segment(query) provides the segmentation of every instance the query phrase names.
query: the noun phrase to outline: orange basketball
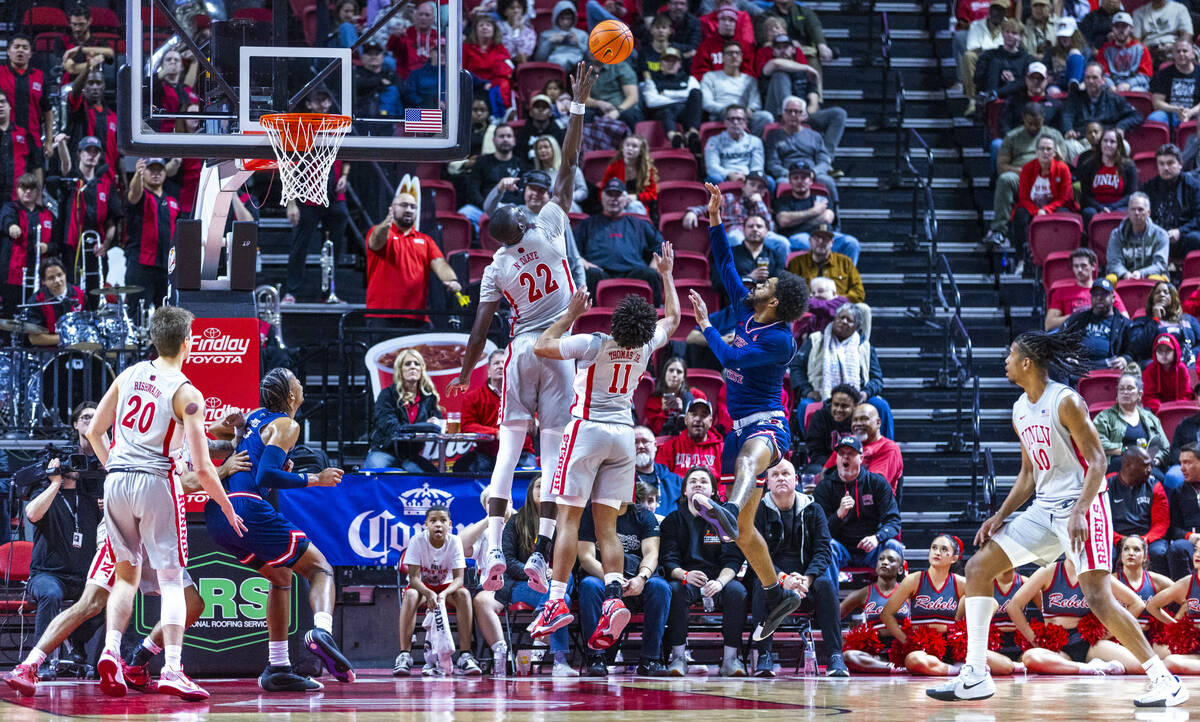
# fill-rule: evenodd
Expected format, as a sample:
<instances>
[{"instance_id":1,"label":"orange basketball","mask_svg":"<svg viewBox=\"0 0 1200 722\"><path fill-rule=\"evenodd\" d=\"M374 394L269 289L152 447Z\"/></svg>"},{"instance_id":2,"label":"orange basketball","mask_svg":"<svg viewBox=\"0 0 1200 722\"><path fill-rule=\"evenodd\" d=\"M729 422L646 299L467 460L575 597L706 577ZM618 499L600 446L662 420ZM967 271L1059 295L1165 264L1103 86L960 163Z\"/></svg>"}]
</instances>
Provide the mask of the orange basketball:
<instances>
[{"instance_id":1,"label":"orange basketball","mask_svg":"<svg viewBox=\"0 0 1200 722\"><path fill-rule=\"evenodd\" d=\"M634 44L632 33L624 23L612 19L599 22L591 31L589 37L589 48L593 56L600 62L606 64L617 64L628 58L632 51Z\"/></svg>"}]
</instances>

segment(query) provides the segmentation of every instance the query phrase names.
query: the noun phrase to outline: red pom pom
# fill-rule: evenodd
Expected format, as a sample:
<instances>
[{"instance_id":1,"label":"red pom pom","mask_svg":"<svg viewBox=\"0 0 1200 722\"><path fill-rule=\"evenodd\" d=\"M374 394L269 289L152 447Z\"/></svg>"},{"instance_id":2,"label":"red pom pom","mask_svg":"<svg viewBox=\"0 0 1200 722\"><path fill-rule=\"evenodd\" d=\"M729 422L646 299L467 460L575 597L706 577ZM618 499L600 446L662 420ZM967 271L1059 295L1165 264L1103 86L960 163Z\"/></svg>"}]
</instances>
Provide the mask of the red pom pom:
<instances>
[{"instance_id":1,"label":"red pom pom","mask_svg":"<svg viewBox=\"0 0 1200 722\"><path fill-rule=\"evenodd\" d=\"M988 650L996 652L1000 651L1004 645L1004 631L993 625L989 628L988 645Z\"/></svg>"},{"instance_id":2,"label":"red pom pom","mask_svg":"<svg viewBox=\"0 0 1200 722\"><path fill-rule=\"evenodd\" d=\"M1164 626L1163 632L1160 636L1159 642L1166 645L1172 654L1191 654L1195 652L1200 639L1200 634L1192 623L1183 621Z\"/></svg>"},{"instance_id":3,"label":"red pom pom","mask_svg":"<svg viewBox=\"0 0 1200 722\"><path fill-rule=\"evenodd\" d=\"M946 639L946 647L947 661L959 663L965 662L966 657L968 637L965 624L965 620L960 619L956 621L954 626L947 630Z\"/></svg>"},{"instance_id":4,"label":"red pom pom","mask_svg":"<svg viewBox=\"0 0 1200 722\"><path fill-rule=\"evenodd\" d=\"M1151 644L1159 644L1165 632L1165 626L1157 617L1150 617L1146 631L1146 637Z\"/></svg>"},{"instance_id":5,"label":"red pom pom","mask_svg":"<svg viewBox=\"0 0 1200 722\"><path fill-rule=\"evenodd\" d=\"M1037 645L1036 640L1042 633L1043 627L1045 626L1043 622L1036 620L1028 623L1035 637L1035 642L1028 641L1025 636L1018 632L1014 632L1014 636L1016 644L1020 651L1024 652L1032 648Z\"/></svg>"},{"instance_id":6,"label":"red pom pom","mask_svg":"<svg viewBox=\"0 0 1200 722\"><path fill-rule=\"evenodd\" d=\"M1057 652L1062 650L1067 644L1070 638L1069 631L1056 624L1050 623L1044 625L1042 631L1037 638L1037 646L1048 650Z\"/></svg>"},{"instance_id":7,"label":"red pom pom","mask_svg":"<svg viewBox=\"0 0 1200 722\"><path fill-rule=\"evenodd\" d=\"M877 630L864 623L849 630L843 637L843 649L861 651L871 655L878 655L888 647L880 640Z\"/></svg>"},{"instance_id":8,"label":"red pom pom","mask_svg":"<svg viewBox=\"0 0 1200 722\"><path fill-rule=\"evenodd\" d=\"M1094 614L1090 612L1081 619L1077 628L1081 638L1093 645L1109 636L1109 633L1107 629Z\"/></svg>"},{"instance_id":9,"label":"red pom pom","mask_svg":"<svg viewBox=\"0 0 1200 722\"><path fill-rule=\"evenodd\" d=\"M912 633L908 635L910 644L913 650L920 650L940 659L946 654L947 646L947 636L934 630L931 625L923 625L914 629Z\"/></svg>"},{"instance_id":10,"label":"red pom pom","mask_svg":"<svg viewBox=\"0 0 1200 722\"><path fill-rule=\"evenodd\" d=\"M916 648L913 645L913 628L910 620L906 618L900 621L900 626L908 641L902 643L897 639L894 638L888 651L889 661L894 667L901 668L905 667L905 661L908 654Z\"/></svg>"}]
</instances>

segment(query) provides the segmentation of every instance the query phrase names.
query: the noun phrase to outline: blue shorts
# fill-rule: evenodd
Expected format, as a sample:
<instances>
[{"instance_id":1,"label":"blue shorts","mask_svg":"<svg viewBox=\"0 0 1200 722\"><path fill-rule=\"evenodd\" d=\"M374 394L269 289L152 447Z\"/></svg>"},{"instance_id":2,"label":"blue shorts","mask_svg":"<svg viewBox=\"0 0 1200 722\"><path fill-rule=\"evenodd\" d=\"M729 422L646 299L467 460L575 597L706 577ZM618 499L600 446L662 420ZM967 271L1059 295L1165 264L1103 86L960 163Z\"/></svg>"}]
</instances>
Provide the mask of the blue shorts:
<instances>
[{"instance_id":1,"label":"blue shorts","mask_svg":"<svg viewBox=\"0 0 1200 722\"><path fill-rule=\"evenodd\" d=\"M305 534L299 530L268 503L255 494L238 492L229 494L234 510L242 518L247 530L240 538L233 529L218 505L213 501L206 502L204 511L209 535L218 546L236 558L239 563L257 570L264 566L281 567L290 567L304 554L310 543Z\"/></svg>"},{"instance_id":2,"label":"blue shorts","mask_svg":"<svg viewBox=\"0 0 1200 722\"><path fill-rule=\"evenodd\" d=\"M791 441L789 424L787 418L781 415L764 419L738 430L731 431L726 442L727 448L731 440L735 456L750 438L761 438L771 446L771 459L767 469L780 462L791 448ZM761 486L765 478L765 474L759 477L758 485Z\"/></svg>"}]
</instances>

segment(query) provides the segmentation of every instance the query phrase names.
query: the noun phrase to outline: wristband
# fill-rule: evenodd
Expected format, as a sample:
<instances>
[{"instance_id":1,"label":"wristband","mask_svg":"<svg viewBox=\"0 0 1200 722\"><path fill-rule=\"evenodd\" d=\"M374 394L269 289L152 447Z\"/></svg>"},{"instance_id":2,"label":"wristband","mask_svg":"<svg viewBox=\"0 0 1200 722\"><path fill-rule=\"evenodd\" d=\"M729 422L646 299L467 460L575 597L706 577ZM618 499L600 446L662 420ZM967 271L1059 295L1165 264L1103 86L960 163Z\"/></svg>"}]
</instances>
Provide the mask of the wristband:
<instances>
[{"instance_id":1,"label":"wristband","mask_svg":"<svg viewBox=\"0 0 1200 722\"><path fill-rule=\"evenodd\" d=\"M572 101L569 107L569 112L574 115L585 115L585 105L581 103Z\"/></svg>"},{"instance_id":2,"label":"wristband","mask_svg":"<svg viewBox=\"0 0 1200 722\"><path fill-rule=\"evenodd\" d=\"M788 575L786 573L780 572L778 575L778 580L781 586L783 584L785 580Z\"/></svg>"},{"instance_id":3,"label":"wristband","mask_svg":"<svg viewBox=\"0 0 1200 722\"><path fill-rule=\"evenodd\" d=\"M686 585L687 583L688 571L684 571L682 579L683 584Z\"/></svg>"}]
</instances>

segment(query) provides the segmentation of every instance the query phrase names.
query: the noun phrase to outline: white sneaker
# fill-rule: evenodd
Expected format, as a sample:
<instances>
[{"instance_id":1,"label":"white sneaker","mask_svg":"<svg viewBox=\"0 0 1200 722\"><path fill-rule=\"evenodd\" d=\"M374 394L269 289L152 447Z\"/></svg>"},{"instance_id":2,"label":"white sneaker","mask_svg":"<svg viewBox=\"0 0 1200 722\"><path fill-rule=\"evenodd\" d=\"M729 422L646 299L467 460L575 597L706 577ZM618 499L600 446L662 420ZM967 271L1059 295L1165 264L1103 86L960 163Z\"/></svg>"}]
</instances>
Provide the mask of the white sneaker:
<instances>
[{"instance_id":1,"label":"white sneaker","mask_svg":"<svg viewBox=\"0 0 1200 722\"><path fill-rule=\"evenodd\" d=\"M555 662L553 666L552 673L552 677L579 677L580 675L579 671L574 668L569 664L564 662Z\"/></svg>"},{"instance_id":2,"label":"white sneaker","mask_svg":"<svg viewBox=\"0 0 1200 722\"><path fill-rule=\"evenodd\" d=\"M546 559L539 552L534 552L527 561L524 566L524 570L528 578L528 583L531 590L539 594L544 594L549 591L550 575L550 568Z\"/></svg>"},{"instance_id":3,"label":"white sneaker","mask_svg":"<svg viewBox=\"0 0 1200 722\"><path fill-rule=\"evenodd\" d=\"M1089 661L1085 666L1094 671L1094 673L1100 676L1125 675L1125 668L1122 662L1116 661L1110 661L1097 658Z\"/></svg>"},{"instance_id":4,"label":"white sneaker","mask_svg":"<svg viewBox=\"0 0 1200 722\"><path fill-rule=\"evenodd\" d=\"M1188 700L1189 694L1186 688L1178 677L1174 675L1167 675L1149 684L1145 693L1133 701L1136 707L1164 707L1180 705Z\"/></svg>"},{"instance_id":5,"label":"white sneaker","mask_svg":"<svg viewBox=\"0 0 1200 722\"><path fill-rule=\"evenodd\" d=\"M507 563L503 551L500 547L493 546L488 550L485 560L482 586L485 591L497 591L503 587Z\"/></svg>"},{"instance_id":6,"label":"white sneaker","mask_svg":"<svg viewBox=\"0 0 1200 722\"><path fill-rule=\"evenodd\" d=\"M982 672L977 672L973 667L964 665L957 676L943 684L926 689L927 696L943 701L953 701L987 699L995 694L995 685L989 672L985 668Z\"/></svg>"}]
</instances>

